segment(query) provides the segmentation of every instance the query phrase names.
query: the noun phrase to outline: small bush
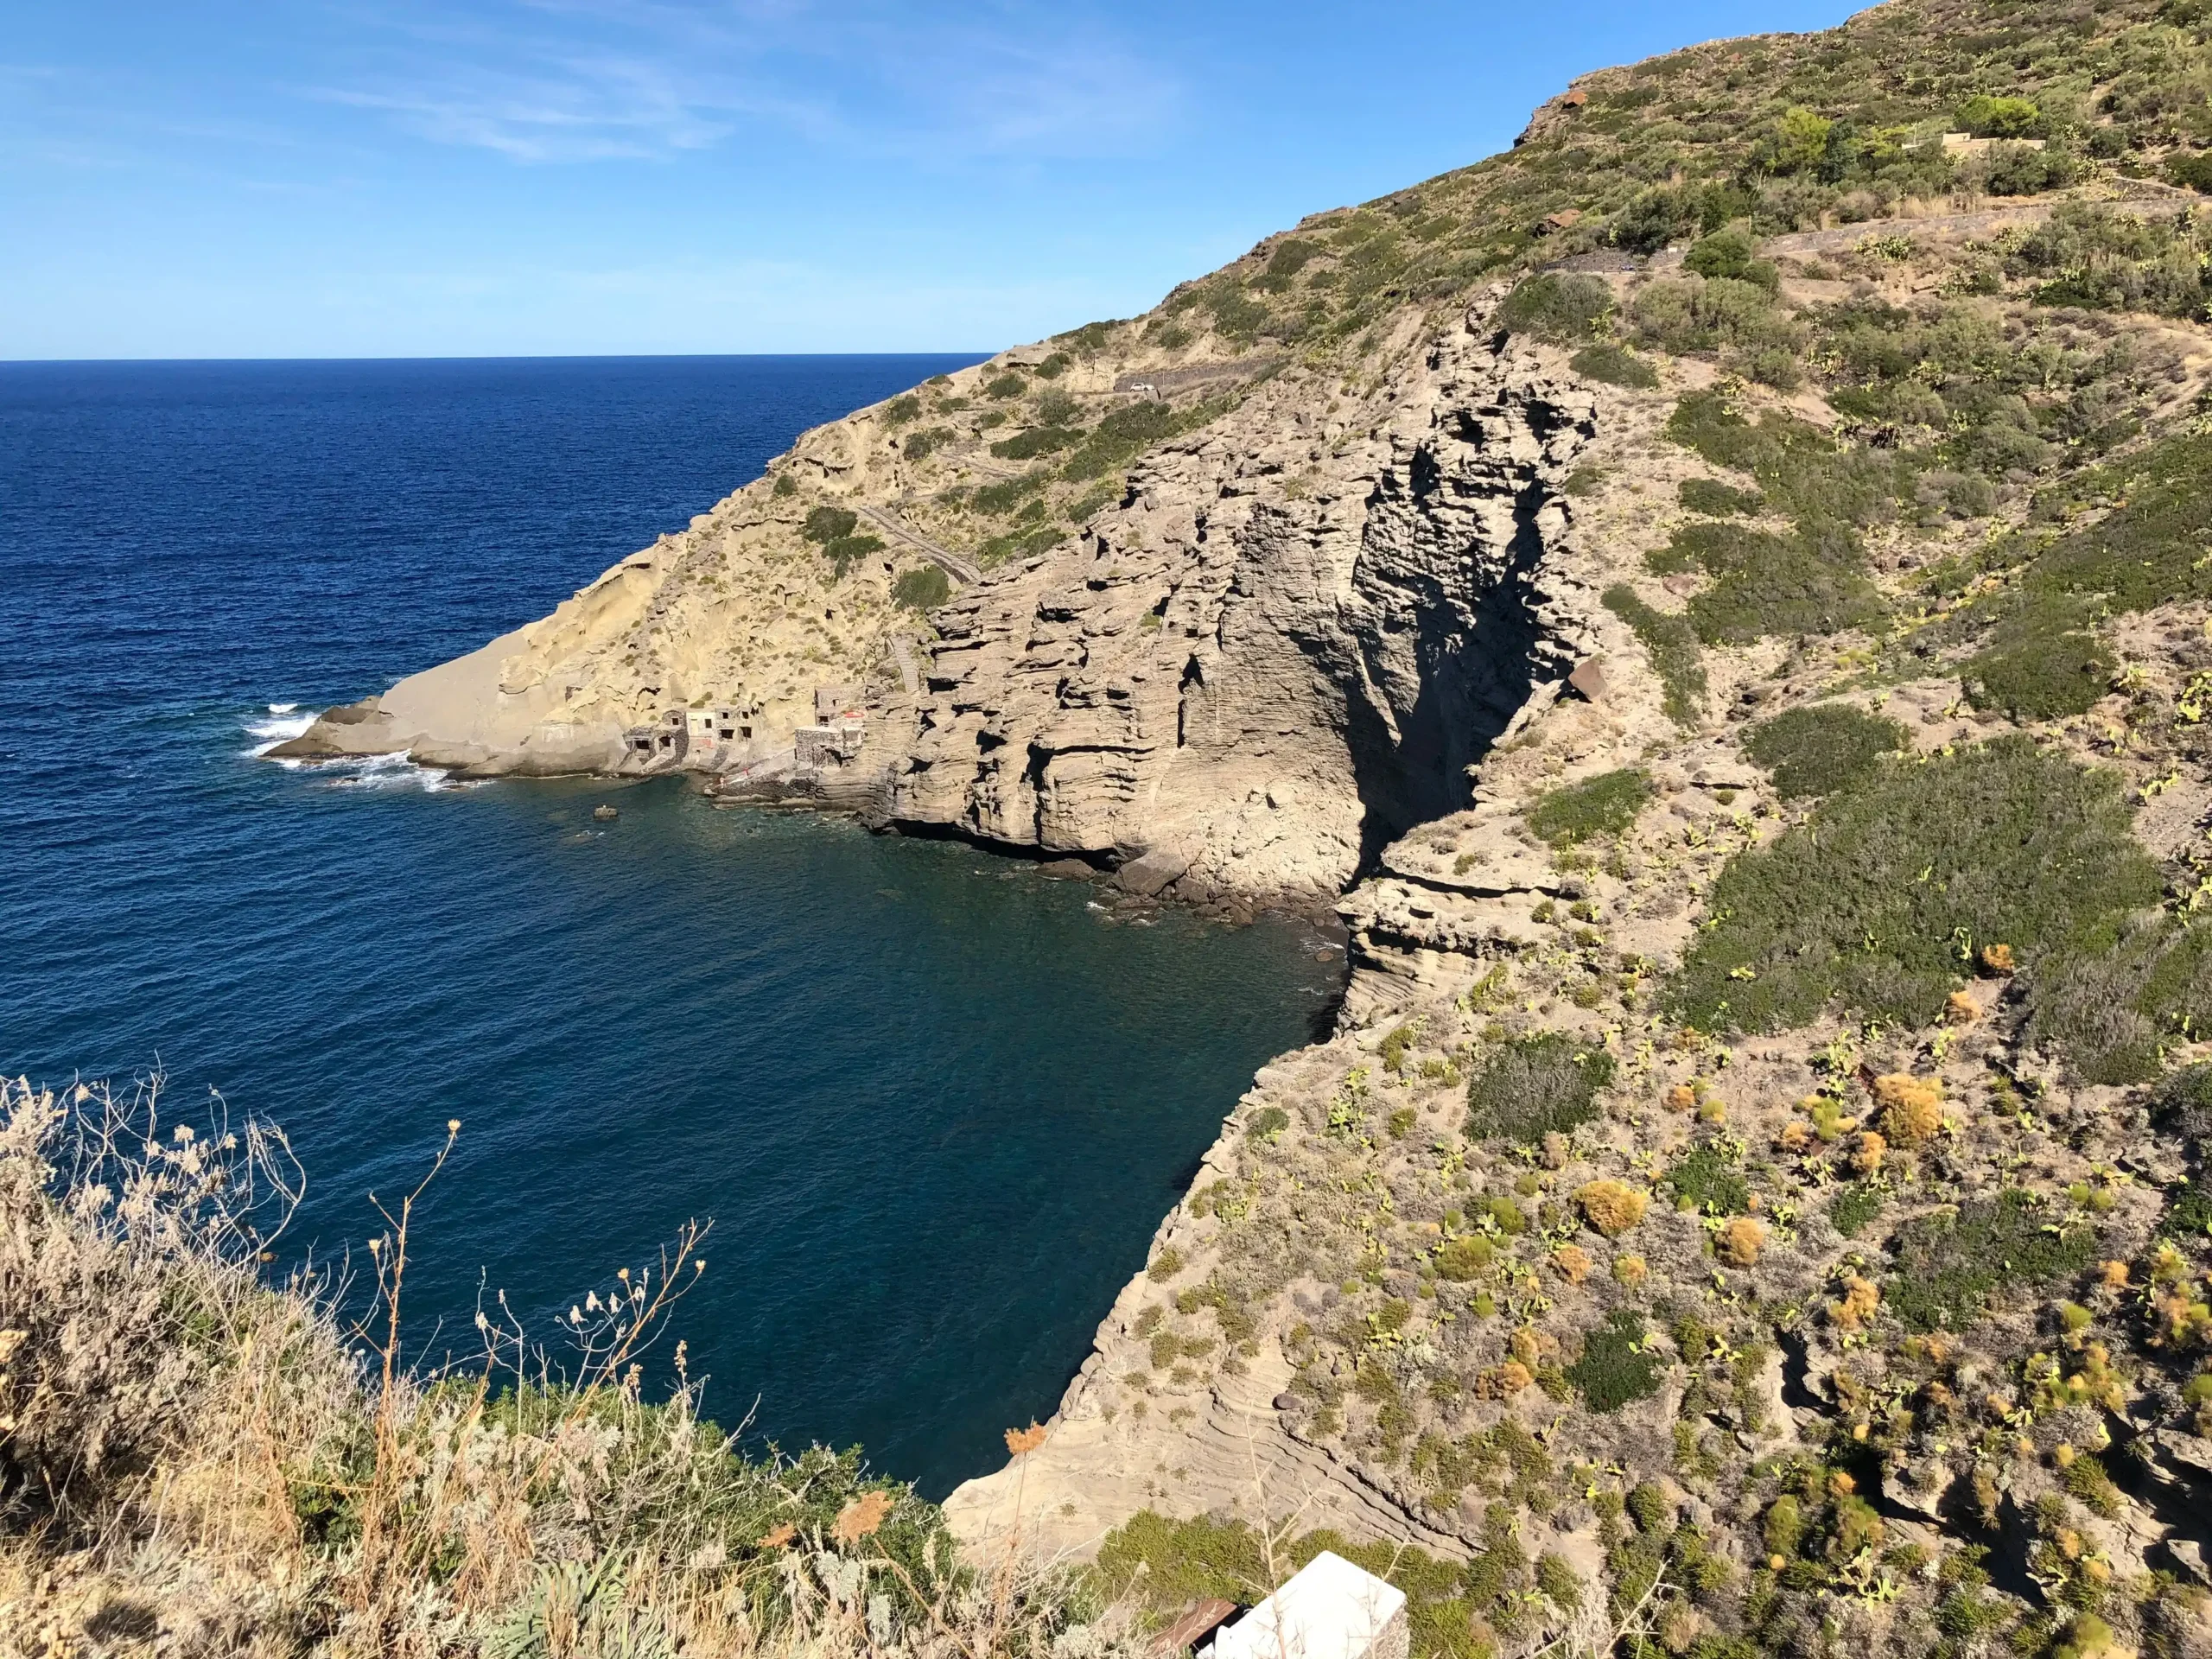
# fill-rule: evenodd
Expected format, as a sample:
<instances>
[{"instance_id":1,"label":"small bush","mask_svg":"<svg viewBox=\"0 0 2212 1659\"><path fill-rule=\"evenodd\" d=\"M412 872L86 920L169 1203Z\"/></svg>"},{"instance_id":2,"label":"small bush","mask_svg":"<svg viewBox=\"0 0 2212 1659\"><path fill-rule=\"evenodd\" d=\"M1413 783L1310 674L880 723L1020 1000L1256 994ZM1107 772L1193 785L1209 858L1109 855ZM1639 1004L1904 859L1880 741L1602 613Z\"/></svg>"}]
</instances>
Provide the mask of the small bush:
<instances>
[{"instance_id":1,"label":"small bush","mask_svg":"<svg viewBox=\"0 0 2212 1659\"><path fill-rule=\"evenodd\" d=\"M1583 1581L1573 1567L1563 1556L1546 1551L1539 1556L1535 1570L1538 1586L1547 1598L1563 1612L1573 1613L1580 1607L1585 1588Z\"/></svg>"},{"instance_id":2,"label":"small bush","mask_svg":"<svg viewBox=\"0 0 2212 1659\"><path fill-rule=\"evenodd\" d=\"M894 398L884 406L885 423L894 428L909 423L920 416L923 406L918 396L910 393Z\"/></svg>"},{"instance_id":3,"label":"small bush","mask_svg":"<svg viewBox=\"0 0 2212 1659\"><path fill-rule=\"evenodd\" d=\"M1883 1207L1883 1199L1880 1189L1870 1182L1845 1188L1832 1203L1829 1209L1829 1220L1843 1237L1854 1237L1879 1215Z\"/></svg>"},{"instance_id":4,"label":"small bush","mask_svg":"<svg viewBox=\"0 0 2212 1659\"><path fill-rule=\"evenodd\" d=\"M1751 1197L1749 1185L1739 1170L1713 1146L1707 1144L1694 1148L1675 1163L1665 1178L1679 1199L1687 1200L1705 1214L1740 1215L1748 1210Z\"/></svg>"},{"instance_id":5,"label":"small bush","mask_svg":"<svg viewBox=\"0 0 2212 1659\"><path fill-rule=\"evenodd\" d=\"M1941 1212L1905 1224L1893 1240L1893 1272L1885 1289L1885 1302L1911 1331L1966 1330L1980 1319L1998 1292L2014 1284L2041 1287L2071 1280L2088 1269L2096 1257L2096 1235L2088 1228L2045 1227L2045 1217L2032 1194L2013 1189L1992 1200L1967 1201L1954 1213Z\"/></svg>"},{"instance_id":6,"label":"small bush","mask_svg":"<svg viewBox=\"0 0 2212 1659\"><path fill-rule=\"evenodd\" d=\"M1220 411L1217 405L1202 404L1181 411L1165 403L1147 401L1132 404L1108 415L1064 465L1062 474L1072 482L1103 477L1157 444L1210 421Z\"/></svg>"},{"instance_id":7,"label":"small bush","mask_svg":"<svg viewBox=\"0 0 2212 1659\"><path fill-rule=\"evenodd\" d=\"M2191 154L2180 155L2171 160L2168 166L2168 177L2173 183L2204 194L2212 194L2212 150L2201 150Z\"/></svg>"},{"instance_id":8,"label":"small bush","mask_svg":"<svg viewBox=\"0 0 2212 1659\"><path fill-rule=\"evenodd\" d=\"M1769 634L1823 635L1872 624L1885 613L1883 601L1864 573L1865 554L1857 535L1845 524L1812 519L1786 536L1729 523L1695 523L1675 530L1667 548L1647 555L1646 563L1656 573L1672 574L1697 567L1712 578L1710 585L1688 601L1688 615L1699 637L1707 645L1748 644Z\"/></svg>"},{"instance_id":9,"label":"small bush","mask_svg":"<svg viewBox=\"0 0 2212 1659\"><path fill-rule=\"evenodd\" d=\"M2115 611L2139 612L2173 601L2212 597L2212 566L2204 565L2204 549L2212 543L2212 434L2186 434L2156 442L2126 461L2084 474L2072 483L2074 493L2119 501L2101 519L2061 538L2035 561L2024 580L2030 589L2042 594L2100 597Z\"/></svg>"},{"instance_id":10,"label":"small bush","mask_svg":"<svg viewBox=\"0 0 2212 1659\"><path fill-rule=\"evenodd\" d=\"M1961 666L1961 678L1969 700L1979 709L1999 710L2018 721L2057 720L2085 713L2110 691L2114 662L2090 626L2090 607L2071 596L2029 590L2017 596L2001 616L1986 645Z\"/></svg>"},{"instance_id":11,"label":"small bush","mask_svg":"<svg viewBox=\"0 0 2212 1659\"><path fill-rule=\"evenodd\" d=\"M1939 1018L1966 950L1982 941L2005 941L2030 969L2045 971L2095 950L2128 914L2157 901L2162 887L2156 868L2133 840L2118 779L2083 769L2021 737L2006 737L1920 763L1883 761L1877 774L1823 802L1808 823L1729 862L1708 894L1708 921L1668 993L1674 1010L1701 1028L1769 1031L1808 1023L1833 1004L1916 1027Z\"/></svg>"},{"instance_id":12,"label":"small bush","mask_svg":"<svg viewBox=\"0 0 2212 1659\"><path fill-rule=\"evenodd\" d=\"M1658 387L1659 377L1654 367L1622 346L1608 341L1586 346L1574 355L1569 365L1573 371L1588 379L1628 389L1649 390Z\"/></svg>"},{"instance_id":13,"label":"small bush","mask_svg":"<svg viewBox=\"0 0 2212 1659\"><path fill-rule=\"evenodd\" d=\"M972 506L979 512L992 516L999 516L1009 512L1028 497L1042 490L1047 480L1043 475L1033 474L976 488L970 499Z\"/></svg>"},{"instance_id":14,"label":"small bush","mask_svg":"<svg viewBox=\"0 0 2212 1659\"><path fill-rule=\"evenodd\" d=\"M946 603L950 596L950 584L946 571L932 563L903 572L893 582L890 594L893 602L906 608L925 612Z\"/></svg>"},{"instance_id":15,"label":"small bush","mask_svg":"<svg viewBox=\"0 0 2212 1659\"><path fill-rule=\"evenodd\" d=\"M1469 1081L1469 1134L1508 1139L1529 1146L1539 1145L1547 1133L1566 1133L1596 1116L1595 1096L1612 1080L1613 1058L1600 1050L1583 1050L1566 1033L1548 1032L1512 1039L1497 1050Z\"/></svg>"},{"instance_id":16,"label":"small bush","mask_svg":"<svg viewBox=\"0 0 2212 1659\"><path fill-rule=\"evenodd\" d=\"M1898 1071L1877 1077L1873 1086L1873 1098L1880 1114L1882 1131L1890 1143L1904 1147L1921 1146L1938 1134L1942 1122L1941 1081Z\"/></svg>"},{"instance_id":17,"label":"small bush","mask_svg":"<svg viewBox=\"0 0 2212 1659\"><path fill-rule=\"evenodd\" d=\"M1740 1268L1749 1268L1758 1262L1767 1239L1767 1230L1763 1223L1748 1217L1739 1217L1728 1222L1713 1237L1714 1255L1726 1264Z\"/></svg>"},{"instance_id":18,"label":"small bush","mask_svg":"<svg viewBox=\"0 0 2212 1659\"><path fill-rule=\"evenodd\" d=\"M1582 1356L1565 1374L1593 1410L1606 1414L1657 1394L1663 1372L1660 1362L1652 1353L1638 1351L1645 1332L1642 1319L1633 1310L1621 1309L1614 1311L1606 1325L1586 1336Z\"/></svg>"},{"instance_id":19,"label":"small bush","mask_svg":"<svg viewBox=\"0 0 2212 1659\"><path fill-rule=\"evenodd\" d=\"M983 394L991 399L1002 401L1019 397L1026 391L1026 382L1019 372L1009 372L999 375L988 381L982 387Z\"/></svg>"},{"instance_id":20,"label":"small bush","mask_svg":"<svg viewBox=\"0 0 2212 1659\"><path fill-rule=\"evenodd\" d=\"M1678 491L1681 505L1688 511L1712 517L1754 514L1761 511L1764 503L1758 492L1739 489L1705 477L1682 480Z\"/></svg>"},{"instance_id":21,"label":"small bush","mask_svg":"<svg viewBox=\"0 0 2212 1659\"><path fill-rule=\"evenodd\" d=\"M1445 1241L1432 1255L1431 1261L1438 1277L1453 1282L1467 1282L1475 1280L1491 1264L1495 1250L1488 1240L1475 1235Z\"/></svg>"},{"instance_id":22,"label":"small bush","mask_svg":"<svg viewBox=\"0 0 2212 1659\"><path fill-rule=\"evenodd\" d=\"M884 550L886 544L880 538L871 534L863 533L836 538L824 544L822 550L840 578L843 577L853 563Z\"/></svg>"},{"instance_id":23,"label":"small bush","mask_svg":"<svg viewBox=\"0 0 2212 1659\"><path fill-rule=\"evenodd\" d=\"M1264 1142L1271 1142L1278 1138L1290 1125L1290 1117L1284 1109L1275 1106L1268 1106L1255 1113L1246 1125L1245 1133L1248 1138Z\"/></svg>"},{"instance_id":24,"label":"small bush","mask_svg":"<svg viewBox=\"0 0 2212 1659\"><path fill-rule=\"evenodd\" d=\"M1642 770L1629 767L1549 791L1529 809L1524 817L1530 830L1555 848L1575 845L1596 836L1616 837L1630 827L1652 795L1649 778Z\"/></svg>"},{"instance_id":25,"label":"small bush","mask_svg":"<svg viewBox=\"0 0 2212 1659\"><path fill-rule=\"evenodd\" d=\"M1777 791L1788 799L1827 795L1871 773L1883 757L1910 747L1910 735L1901 723L1843 704L1824 704L1793 709L1749 729L1744 745L1746 755L1772 773Z\"/></svg>"},{"instance_id":26,"label":"small bush","mask_svg":"<svg viewBox=\"0 0 2212 1659\"><path fill-rule=\"evenodd\" d=\"M2016 139L2042 136L2045 127L2040 107L2030 99L2008 96L1978 95L1968 99L1960 109L1958 118L1961 130L1979 137Z\"/></svg>"},{"instance_id":27,"label":"small bush","mask_svg":"<svg viewBox=\"0 0 2212 1659\"><path fill-rule=\"evenodd\" d=\"M1639 1224L1646 1212L1648 1199L1644 1194L1616 1180L1602 1179L1586 1185L1574 1193L1574 1202L1592 1227L1609 1238L1617 1237Z\"/></svg>"},{"instance_id":28,"label":"small bush","mask_svg":"<svg viewBox=\"0 0 2212 1659\"><path fill-rule=\"evenodd\" d=\"M1580 274L1543 273L1523 280L1503 302L1497 315L1497 326L1508 332L1560 344L1589 340L1598 334L1612 308L1612 290L1601 278Z\"/></svg>"},{"instance_id":29,"label":"small bush","mask_svg":"<svg viewBox=\"0 0 2212 1659\"><path fill-rule=\"evenodd\" d=\"M851 511L825 505L817 506L810 512L802 527L802 537L820 546L854 534L858 524L857 515Z\"/></svg>"},{"instance_id":30,"label":"small bush","mask_svg":"<svg viewBox=\"0 0 2212 1659\"><path fill-rule=\"evenodd\" d=\"M1624 582L1608 588L1603 596L1604 606L1628 624L1643 645L1662 689L1664 710L1676 724L1688 730L1701 720L1707 684L1697 631L1686 615L1662 612L1647 603Z\"/></svg>"},{"instance_id":31,"label":"small bush","mask_svg":"<svg viewBox=\"0 0 2212 1659\"><path fill-rule=\"evenodd\" d=\"M1071 448L1084 435L1080 430L1063 426L1040 426L1026 430L1009 439L990 445L992 454L1002 459L1024 461Z\"/></svg>"}]
</instances>

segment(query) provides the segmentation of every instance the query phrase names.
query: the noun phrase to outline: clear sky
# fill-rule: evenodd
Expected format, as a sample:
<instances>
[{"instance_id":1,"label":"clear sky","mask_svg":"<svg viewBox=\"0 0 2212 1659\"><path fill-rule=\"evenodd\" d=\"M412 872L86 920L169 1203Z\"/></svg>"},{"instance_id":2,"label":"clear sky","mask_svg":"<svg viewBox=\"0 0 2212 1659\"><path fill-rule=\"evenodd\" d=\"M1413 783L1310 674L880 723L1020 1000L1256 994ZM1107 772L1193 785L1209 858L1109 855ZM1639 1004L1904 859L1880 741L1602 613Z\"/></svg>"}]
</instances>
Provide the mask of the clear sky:
<instances>
[{"instance_id":1,"label":"clear sky","mask_svg":"<svg viewBox=\"0 0 2212 1659\"><path fill-rule=\"evenodd\" d=\"M1212 268L1305 213L1382 194L1507 147L1532 107L1579 72L1718 35L1832 25L1854 8L1830 0L11 0L0 36L0 359L990 349L1147 307L1176 282Z\"/></svg>"}]
</instances>

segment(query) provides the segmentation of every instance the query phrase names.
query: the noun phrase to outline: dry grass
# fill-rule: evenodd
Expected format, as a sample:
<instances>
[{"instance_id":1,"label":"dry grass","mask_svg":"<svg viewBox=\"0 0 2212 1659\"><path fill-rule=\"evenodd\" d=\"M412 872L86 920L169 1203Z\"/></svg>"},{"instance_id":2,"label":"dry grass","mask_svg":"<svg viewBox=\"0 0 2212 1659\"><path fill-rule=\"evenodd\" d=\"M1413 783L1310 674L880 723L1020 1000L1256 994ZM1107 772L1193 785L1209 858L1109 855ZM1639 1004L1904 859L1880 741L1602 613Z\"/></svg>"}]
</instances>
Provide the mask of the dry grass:
<instances>
[{"instance_id":1,"label":"dry grass","mask_svg":"<svg viewBox=\"0 0 2212 1659\"><path fill-rule=\"evenodd\" d=\"M315 1269L270 1284L270 1247L301 1195L298 1168L279 1134L165 1124L158 1084L54 1093L0 1079L0 1646L28 1653L500 1655L513 1659L605 1655L928 1656L969 1659L1071 1650L1103 1656L1125 1642L1072 1576L1012 1552L982 1573L962 1562L934 1505L819 1448L794 1459L751 1460L702 1418L677 1344L673 1393L660 1404L644 1398L642 1356L699 1274L702 1228L689 1228L654 1263L622 1269L571 1310L558 1366L494 1298L478 1319L482 1353L464 1368L424 1376L399 1363L412 1193L390 1208L358 1292Z\"/></svg>"}]
</instances>

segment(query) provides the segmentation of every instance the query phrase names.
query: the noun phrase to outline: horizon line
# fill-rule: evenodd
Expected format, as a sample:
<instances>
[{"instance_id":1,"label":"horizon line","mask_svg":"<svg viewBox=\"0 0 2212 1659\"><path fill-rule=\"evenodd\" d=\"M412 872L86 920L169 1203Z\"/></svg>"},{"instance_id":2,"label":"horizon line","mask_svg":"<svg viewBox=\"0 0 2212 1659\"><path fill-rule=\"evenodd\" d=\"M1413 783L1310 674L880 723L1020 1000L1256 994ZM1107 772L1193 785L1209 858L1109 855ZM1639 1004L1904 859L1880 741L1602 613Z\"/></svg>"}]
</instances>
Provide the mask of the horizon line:
<instances>
[{"instance_id":1,"label":"horizon line","mask_svg":"<svg viewBox=\"0 0 2212 1659\"><path fill-rule=\"evenodd\" d=\"M0 358L0 368L123 365L149 365L470 362L693 361L742 359L826 359L954 357L988 359L1010 347L1001 346L988 351L968 349L828 352L573 353L399 353L346 356L105 357Z\"/></svg>"}]
</instances>

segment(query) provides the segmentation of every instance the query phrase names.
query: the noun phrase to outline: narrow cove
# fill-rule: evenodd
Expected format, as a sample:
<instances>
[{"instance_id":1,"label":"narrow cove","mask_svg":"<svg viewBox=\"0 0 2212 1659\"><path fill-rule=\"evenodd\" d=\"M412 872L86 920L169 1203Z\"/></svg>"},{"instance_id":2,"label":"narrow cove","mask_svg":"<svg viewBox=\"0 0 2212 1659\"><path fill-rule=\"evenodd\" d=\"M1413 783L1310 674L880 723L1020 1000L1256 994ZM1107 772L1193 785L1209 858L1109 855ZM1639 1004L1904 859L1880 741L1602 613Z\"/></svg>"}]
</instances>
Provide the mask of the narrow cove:
<instances>
[{"instance_id":1,"label":"narrow cove","mask_svg":"<svg viewBox=\"0 0 2212 1659\"><path fill-rule=\"evenodd\" d=\"M479 1293L501 1289L535 1333L693 1217L713 1217L706 1272L675 1322L714 1416L785 1445L861 1443L874 1465L938 1495L1002 1457L1001 1430L1051 1410L1112 1298L1257 1065L1305 1039L1334 994L1342 960L1287 918L1232 931L1170 911L1117 919L1092 905L1091 890L957 843L872 836L845 821L722 810L671 783L620 789L581 779L446 790L407 767L281 770L251 754L312 708L362 693L519 617L737 483L802 428L931 372L912 359L661 362L11 367L0 388L12 466L0 555L26 603L5 626L16 662L0 805L0 1068L52 1082L166 1066L171 1120L206 1125L215 1103L284 1126L312 1183L289 1244L328 1259L376 1230L369 1199L411 1186L457 1116L457 1152L418 1210L408 1306L411 1356L471 1351ZM652 1356L649 1387L665 1386L671 1353ZM70 760L96 732L101 764Z\"/></svg>"}]
</instances>

